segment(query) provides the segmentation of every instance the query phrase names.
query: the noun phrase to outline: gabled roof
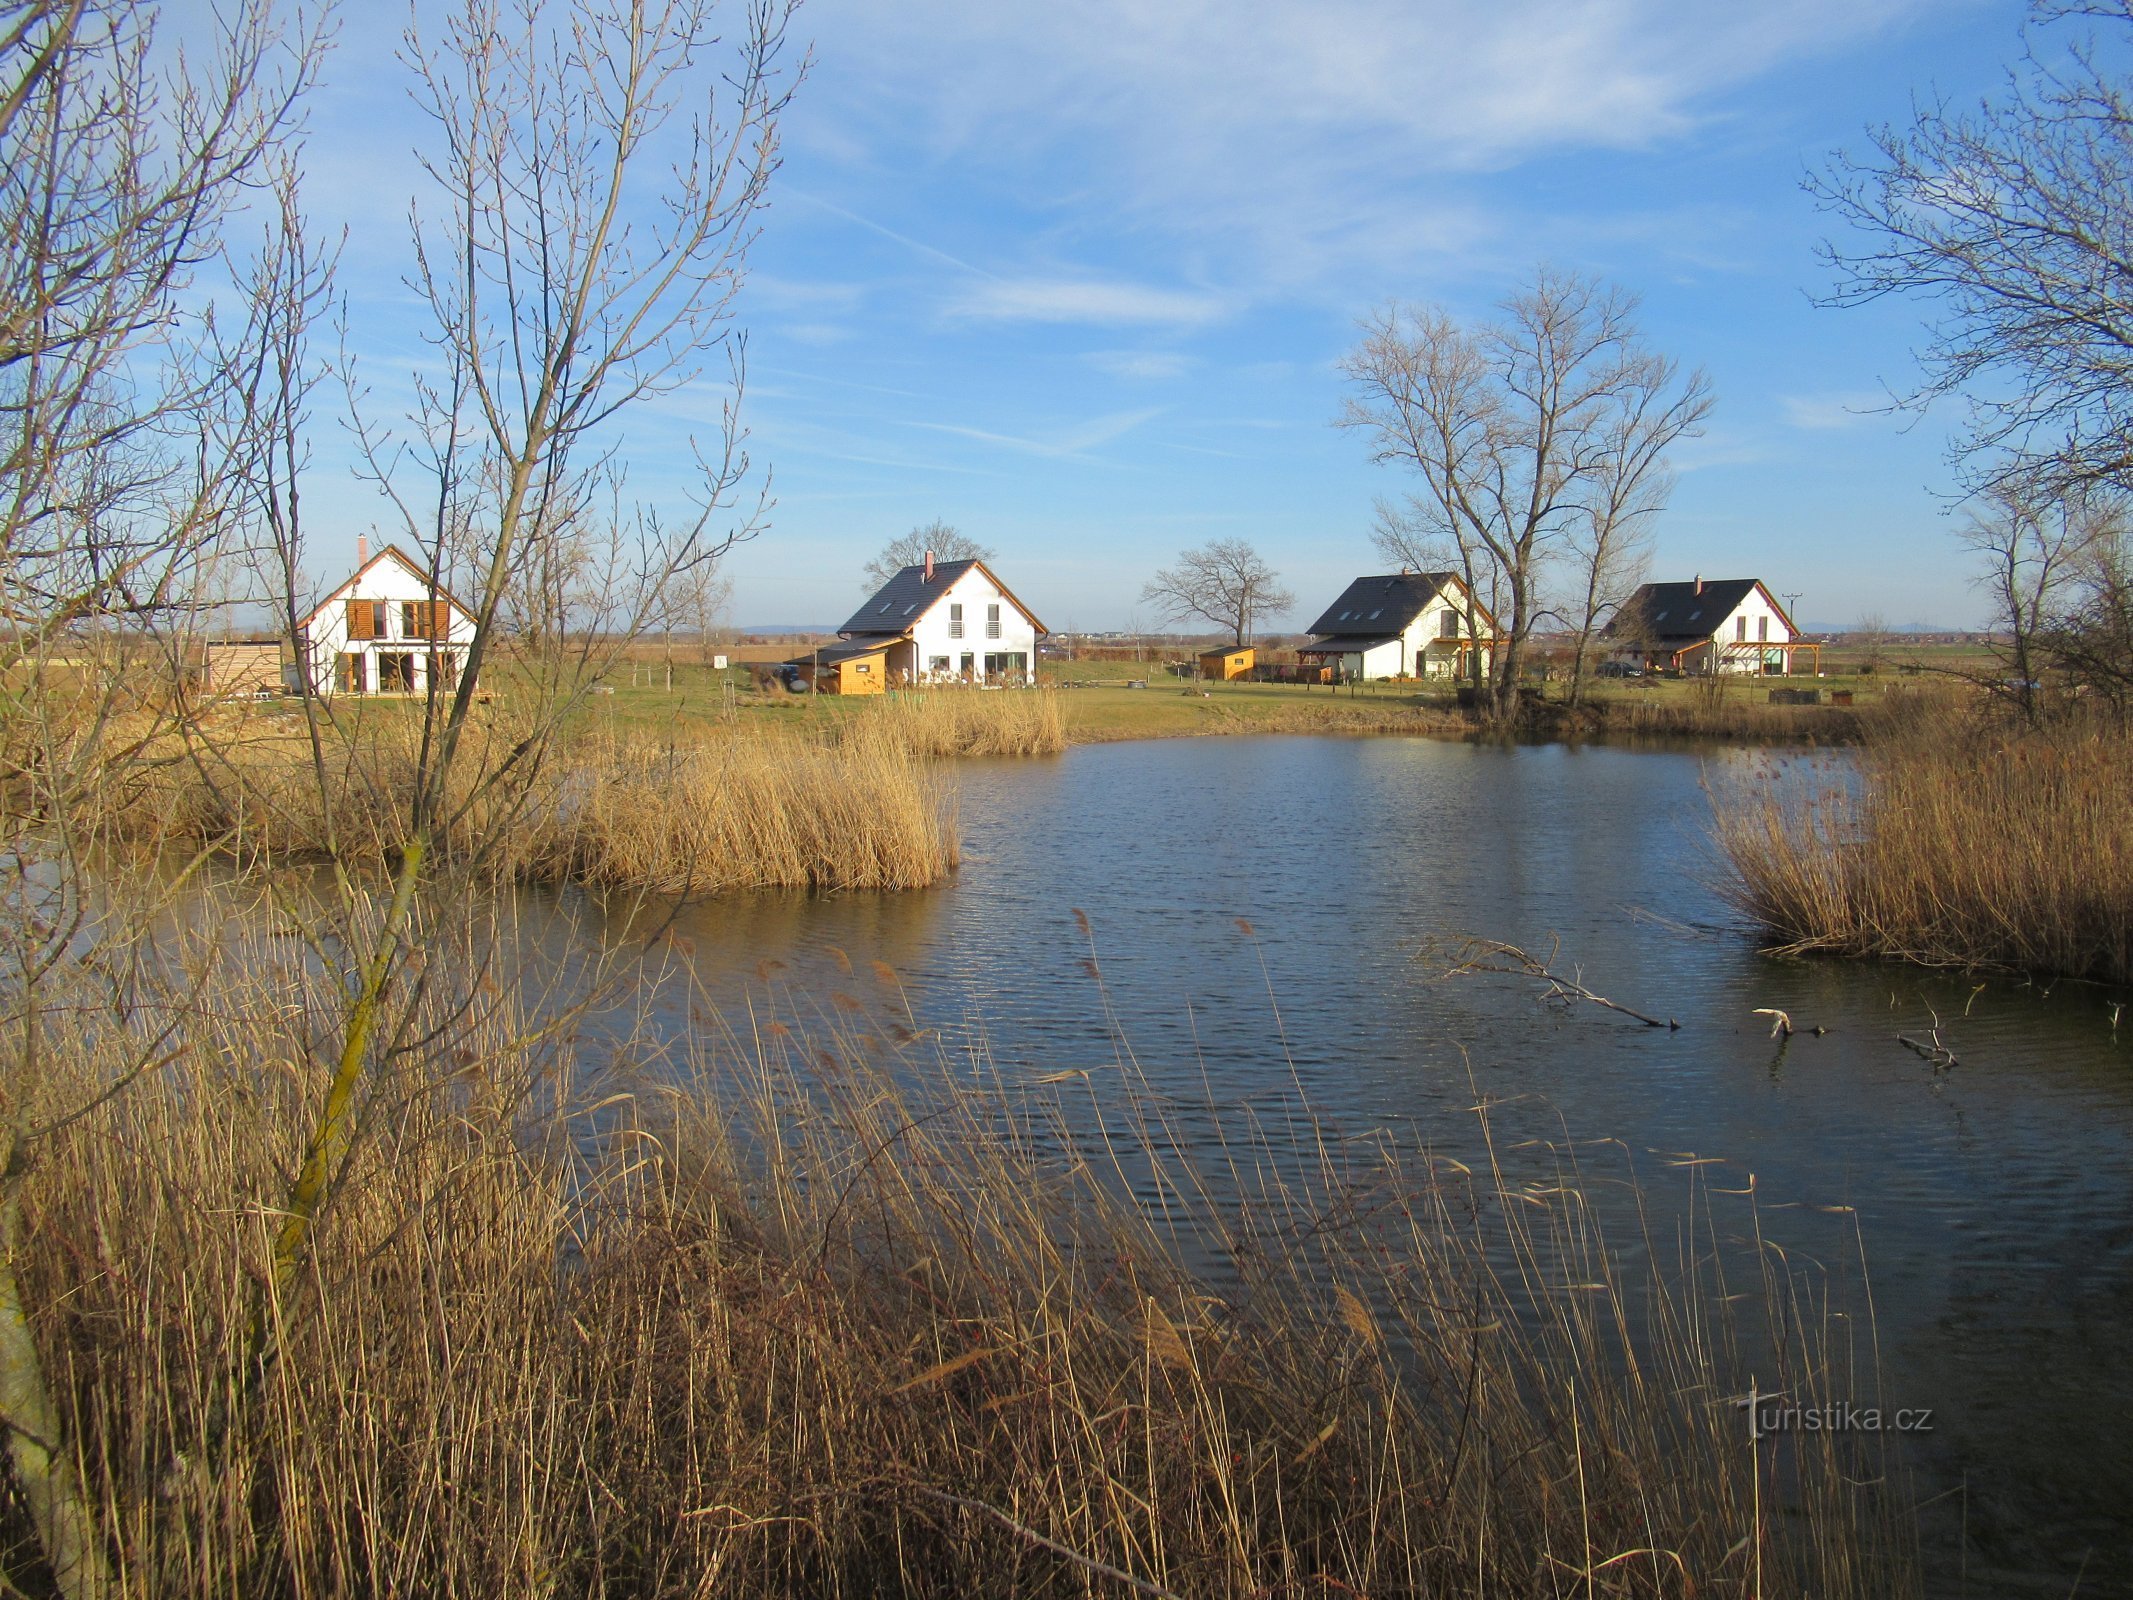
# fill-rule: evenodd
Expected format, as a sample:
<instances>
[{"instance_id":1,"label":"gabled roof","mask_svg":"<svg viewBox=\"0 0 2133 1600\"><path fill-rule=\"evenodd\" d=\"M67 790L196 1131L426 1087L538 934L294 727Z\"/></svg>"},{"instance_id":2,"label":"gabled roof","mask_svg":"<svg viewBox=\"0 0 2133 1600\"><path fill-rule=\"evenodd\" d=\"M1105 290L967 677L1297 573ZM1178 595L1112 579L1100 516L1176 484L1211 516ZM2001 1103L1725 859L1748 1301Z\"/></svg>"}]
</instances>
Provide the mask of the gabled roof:
<instances>
[{"instance_id":1,"label":"gabled roof","mask_svg":"<svg viewBox=\"0 0 2133 1600\"><path fill-rule=\"evenodd\" d=\"M387 544L319 602L311 611L296 622L298 632L305 628L351 588L367 573L387 560L394 560L437 598L444 600L465 617L472 618L475 613L441 585L432 585L427 570L411 559L395 544Z\"/></svg>"},{"instance_id":2,"label":"gabled roof","mask_svg":"<svg viewBox=\"0 0 2133 1600\"><path fill-rule=\"evenodd\" d=\"M1605 635L1617 636L1633 635L1653 642L1709 639L1745 600L1759 591L1792 636L1799 632L1788 615L1758 578L1695 580L1644 584L1622 603L1605 628Z\"/></svg>"},{"instance_id":3,"label":"gabled roof","mask_svg":"<svg viewBox=\"0 0 2133 1600\"><path fill-rule=\"evenodd\" d=\"M1361 654L1399 641L1400 634L1363 636L1351 635L1336 636L1299 647L1296 652L1300 655Z\"/></svg>"},{"instance_id":4,"label":"gabled roof","mask_svg":"<svg viewBox=\"0 0 2133 1600\"><path fill-rule=\"evenodd\" d=\"M1398 636L1440 595L1464 586L1452 572L1404 573L1361 577L1354 580L1308 630L1311 635L1329 638ZM1475 610L1494 633L1494 621L1477 604Z\"/></svg>"},{"instance_id":5,"label":"gabled roof","mask_svg":"<svg viewBox=\"0 0 2133 1600\"><path fill-rule=\"evenodd\" d=\"M1041 636L1049 631L1034 614L1016 598L981 559L934 563L932 579L929 583L922 563L903 567L837 630L841 635L907 633L936 603L956 581L973 568L981 569L1006 601L1014 605Z\"/></svg>"}]
</instances>

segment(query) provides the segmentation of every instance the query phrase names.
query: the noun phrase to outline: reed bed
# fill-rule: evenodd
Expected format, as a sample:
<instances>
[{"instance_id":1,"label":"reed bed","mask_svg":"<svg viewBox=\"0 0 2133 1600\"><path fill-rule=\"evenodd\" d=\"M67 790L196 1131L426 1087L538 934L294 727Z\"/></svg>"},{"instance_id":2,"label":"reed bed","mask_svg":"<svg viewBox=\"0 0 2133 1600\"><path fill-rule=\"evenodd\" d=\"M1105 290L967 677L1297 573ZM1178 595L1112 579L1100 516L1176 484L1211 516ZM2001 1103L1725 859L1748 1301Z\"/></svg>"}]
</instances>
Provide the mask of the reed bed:
<instances>
[{"instance_id":1,"label":"reed bed","mask_svg":"<svg viewBox=\"0 0 2133 1600\"><path fill-rule=\"evenodd\" d=\"M854 713L846 727L873 737L883 737L917 755L933 757L976 756L1030 756L1056 754L1068 743L1058 691L1046 688L987 690L964 688L898 691Z\"/></svg>"},{"instance_id":2,"label":"reed bed","mask_svg":"<svg viewBox=\"0 0 2133 1600\"><path fill-rule=\"evenodd\" d=\"M938 882L958 864L953 786L937 757L1054 754L1066 741L1055 693L945 690L888 697L802 727L693 726L687 739L582 728L556 738L537 768L504 782L493 781L506 760L521 760L529 731L506 705L483 710L445 806L447 854L485 849L489 875L678 894L767 888L904 889ZM316 755L295 714L237 709L189 740L168 733L110 789L92 831L107 841L151 848L208 842L249 860L377 863L403 845L420 752L420 722L405 706L346 709Z\"/></svg>"},{"instance_id":3,"label":"reed bed","mask_svg":"<svg viewBox=\"0 0 2133 1600\"><path fill-rule=\"evenodd\" d=\"M1820 1300L1759 1247L1729 1257L1718 1236L1753 1226L1752 1203L1692 1190L1678 1234L1641 1229L1620 1147L1558 1144L1551 1160L1506 1156L1484 1114L1465 1160L1335 1139L1296 1103L1186 1154L1185 1107L1150 1092L1128 1054L1065 1082L1037 1083L918 1028L886 968L814 1008L766 974L745 1024L729 1028L681 973L645 976L635 995L697 1017L685 1042L605 1038L593 1079L562 1031L528 1032L519 984L410 989L353 1154L297 1292L270 1308L281 1357L251 1378L238 1352L275 1208L324 1074L311 1018L335 1013L316 963L241 931L242 916L172 951L166 1005L55 1033L32 1095L44 1109L79 1101L176 1016L183 1054L51 1137L25 1178L27 1298L128 1593L527 1595L1890 1596L1915 1592L1900 1502L1853 1438L1753 1442L1733 1404L1751 1348L1775 1351L1759 1378L1807 1402L1854 1392L1853 1354ZM498 969L431 928L428 970ZM40 1581L19 1539L4 1555L10 1582ZM1601 1218L1630 1218L1619 1248Z\"/></svg>"},{"instance_id":4,"label":"reed bed","mask_svg":"<svg viewBox=\"0 0 2133 1600\"><path fill-rule=\"evenodd\" d=\"M834 743L799 737L730 738L662 748L643 742L588 742L575 748L561 795L516 853L521 876L679 895L765 888L908 889L938 882L958 865L952 792L936 768L915 756L897 729L869 719L846 728Z\"/></svg>"},{"instance_id":5,"label":"reed bed","mask_svg":"<svg viewBox=\"0 0 2133 1600\"><path fill-rule=\"evenodd\" d=\"M1968 708L1941 704L1905 722L1885 722L1852 767L1808 767L1746 791L1715 796L1718 839L1735 870L1737 902L1768 929L1781 950L1896 959L1940 967L2076 976L2121 984L2133 982L2133 737L2074 725L2031 731L1993 723Z\"/></svg>"}]
</instances>

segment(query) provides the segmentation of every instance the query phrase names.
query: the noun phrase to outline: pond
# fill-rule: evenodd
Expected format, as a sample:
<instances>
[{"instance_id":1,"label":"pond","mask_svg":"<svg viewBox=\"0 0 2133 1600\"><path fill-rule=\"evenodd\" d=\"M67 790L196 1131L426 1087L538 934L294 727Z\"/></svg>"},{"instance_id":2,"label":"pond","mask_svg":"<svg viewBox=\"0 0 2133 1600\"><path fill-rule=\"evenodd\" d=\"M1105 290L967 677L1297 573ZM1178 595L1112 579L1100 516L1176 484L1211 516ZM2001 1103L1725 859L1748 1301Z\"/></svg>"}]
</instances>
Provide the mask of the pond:
<instances>
[{"instance_id":1,"label":"pond","mask_svg":"<svg viewBox=\"0 0 2133 1600\"><path fill-rule=\"evenodd\" d=\"M1926 1567L1936 1593L2133 1594L2133 1013L2117 1023L2110 994L2080 985L1985 984L1888 966L1772 960L1724 898L1725 867L1709 839L1713 799L1804 757L1752 750L1487 745L1400 738L1188 739L1080 748L1054 760L964 763L958 768L965 865L951 884L911 895L725 898L681 913L694 964L738 1002L766 957L788 964L778 981L830 991L853 983L839 957L894 966L922 1020L984 1043L996 1064L1038 1074L1113 1061L1116 1026L1154 1087L1235 1107L1299 1088L1328 1120L1453 1150L1472 1146L1477 1094L1544 1133L1616 1139L1651 1169L1690 1152L1753 1184L1766 1234L1806 1258L1855 1261L1862 1233L1888 1402L1932 1411L1931 1430L1903 1442L1925 1510ZM1520 944L1598 993L1681 1026L1655 1030L1598 1007L1548 1005L1534 979L1486 972L1444 977L1443 941L1463 934ZM1938 1067L1898 1042L1935 1032L1957 1063ZM1773 1040L1766 1007L1826 1033Z\"/></svg>"}]
</instances>

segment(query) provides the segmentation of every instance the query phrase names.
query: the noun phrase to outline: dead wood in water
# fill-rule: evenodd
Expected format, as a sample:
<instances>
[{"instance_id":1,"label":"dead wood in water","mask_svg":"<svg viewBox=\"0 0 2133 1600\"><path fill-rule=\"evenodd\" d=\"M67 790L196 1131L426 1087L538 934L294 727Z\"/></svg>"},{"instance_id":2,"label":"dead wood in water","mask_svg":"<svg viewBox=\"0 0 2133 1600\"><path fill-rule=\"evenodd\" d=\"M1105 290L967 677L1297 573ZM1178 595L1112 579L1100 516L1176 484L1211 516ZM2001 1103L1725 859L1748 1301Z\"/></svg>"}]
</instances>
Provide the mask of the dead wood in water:
<instances>
[{"instance_id":1,"label":"dead wood in water","mask_svg":"<svg viewBox=\"0 0 2133 1600\"><path fill-rule=\"evenodd\" d=\"M1446 967L1446 977L1472 972L1487 972L1536 978L1548 986L1546 998L1570 1003L1580 999L1623 1014L1651 1028L1680 1029L1678 1020L1656 1018L1590 990L1576 979L1565 977L1550 967L1560 945L1552 946L1547 962L1518 946L1506 942L1466 935L1455 947L1455 959Z\"/></svg>"}]
</instances>

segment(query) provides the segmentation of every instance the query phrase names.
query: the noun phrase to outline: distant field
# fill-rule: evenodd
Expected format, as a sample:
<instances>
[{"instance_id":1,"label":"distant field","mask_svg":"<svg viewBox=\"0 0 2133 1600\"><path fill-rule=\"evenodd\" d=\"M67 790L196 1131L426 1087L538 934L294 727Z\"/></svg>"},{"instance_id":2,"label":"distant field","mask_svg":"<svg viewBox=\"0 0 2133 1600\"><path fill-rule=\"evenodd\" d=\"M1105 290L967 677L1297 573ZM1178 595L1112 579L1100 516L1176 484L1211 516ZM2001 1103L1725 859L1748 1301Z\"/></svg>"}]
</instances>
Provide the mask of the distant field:
<instances>
[{"instance_id":1,"label":"distant field","mask_svg":"<svg viewBox=\"0 0 2133 1600\"><path fill-rule=\"evenodd\" d=\"M1197 683L1171 676L1164 659L1043 661L1039 680L1061 693L1069 737L1076 742L1236 733L1326 730L1450 731L1460 725L1450 684L1374 683L1339 687L1254 683ZM795 729L864 712L868 698L816 697L757 688L747 667L738 663L721 672L696 661L675 661L670 690L662 661L621 664L582 713L585 727L686 738L718 727ZM1685 679L1598 680L1588 685L1589 699L1606 708L1719 712L1767 708L1773 687L1849 691L1857 708L1869 707L1892 689L1956 682L1955 674L1990 678L1997 671L1991 652L1976 645L1893 645L1881 649L1871 672L1852 648L1827 652L1824 677L1725 679L1715 708L1707 684ZM1563 692L1559 678L1543 687L1552 699Z\"/></svg>"}]
</instances>

